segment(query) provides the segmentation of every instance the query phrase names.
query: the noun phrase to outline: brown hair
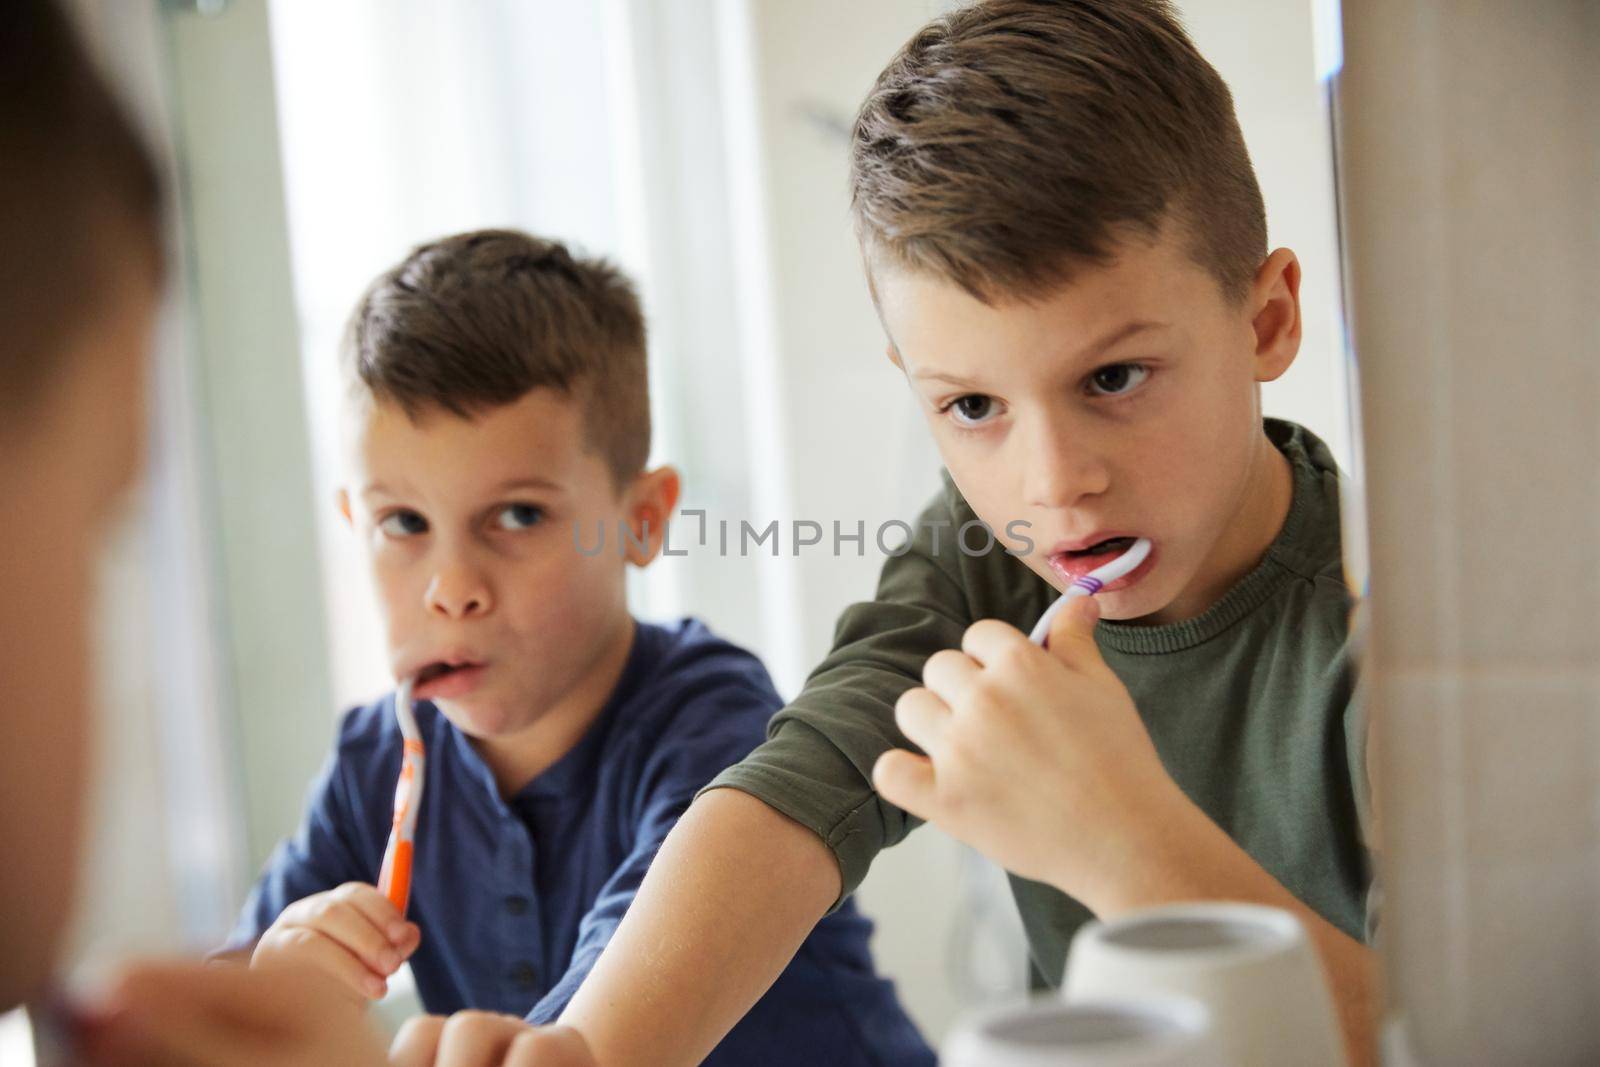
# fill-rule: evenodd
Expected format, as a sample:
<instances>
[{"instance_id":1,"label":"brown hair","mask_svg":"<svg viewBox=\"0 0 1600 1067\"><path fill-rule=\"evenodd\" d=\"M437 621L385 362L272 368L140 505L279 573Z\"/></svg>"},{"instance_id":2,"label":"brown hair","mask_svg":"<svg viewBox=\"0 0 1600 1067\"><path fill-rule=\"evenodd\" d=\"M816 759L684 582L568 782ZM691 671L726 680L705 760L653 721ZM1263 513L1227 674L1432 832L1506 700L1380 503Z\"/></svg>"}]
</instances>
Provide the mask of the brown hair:
<instances>
[{"instance_id":1,"label":"brown hair","mask_svg":"<svg viewBox=\"0 0 1600 1067\"><path fill-rule=\"evenodd\" d=\"M68 336L117 282L118 249L108 248L107 233L122 241L133 239L148 258L152 279L160 279L162 256L161 222L162 188L155 166L120 106L90 61L66 14L49 0L8 0L0 6L0 335L0 410L21 410L61 369L58 356Z\"/></svg>"},{"instance_id":2,"label":"brown hair","mask_svg":"<svg viewBox=\"0 0 1600 1067\"><path fill-rule=\"evenodd\" d=\"M956 11L927 25L889 62L860 108L852 136L852 211L869 268L884 265L941 276L983 301L1034 298L1063 283L1082 265L1107 262L1119 240L1134 232L1154 237L1169 218L1184 227L1193 260L1213 275L1229 299L1242 299L1267 250L1263 203L1226 85L1190 42L1166 0L989 0Z\"/></svg>"},{"instance_id":3,"label":"brown hair","mask_svg":"<svg viewBox=\"0 0 1600 1067\"><path fill-rule=\"evenodd\" d=\"M413 418L432 408L465 417L518 400L534 388L549 387L579 396L586 408L587 444L607 461L618 487L642 469L648 458L651 431L644 322L638 299L626 276L604 261L574 257L562 243L510 230L483 230L449 237L417 247L401 263L375 280L357 305L346 336L346 358L362 386L376 400L395 403Z\"/></svg>"}]
</instances>

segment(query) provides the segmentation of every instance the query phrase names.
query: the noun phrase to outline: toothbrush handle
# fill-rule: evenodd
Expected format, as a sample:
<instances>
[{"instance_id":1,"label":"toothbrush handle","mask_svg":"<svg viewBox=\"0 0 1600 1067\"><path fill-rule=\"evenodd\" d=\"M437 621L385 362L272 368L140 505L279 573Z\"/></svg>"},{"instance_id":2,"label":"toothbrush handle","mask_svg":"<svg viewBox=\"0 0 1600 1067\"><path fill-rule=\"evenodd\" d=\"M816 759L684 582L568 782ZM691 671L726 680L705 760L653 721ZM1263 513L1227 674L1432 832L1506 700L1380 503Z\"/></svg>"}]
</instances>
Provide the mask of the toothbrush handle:
<instances>
[{"instance_id":1,"label":"toothbrush handle","mask_svg":"<svg viewBox=\"0 0 1600 1067\"><path fill-rule=\"evenodd\" d=\"M411 842L400 837L398 828L391 832L380 875L378 888L390 901L399 913L404 916L408 907L412 865L413 846Z\"/></svg>"},{"instance_id":2,"label":"toothbrush handle","mask_svg":"<svg viewBox=\"0 0 1600 1067\"><path fill-rule=\"evenodd\" d=\"M1091 595L1089 590L1076 582L1041 615L1030 633L1030 640L1041 647L1048 647L1048 637L1055 618L1071 600Z\"/></svg>"},{"instance_id":3,"label":"toothbrush handle","mask_svg":"<svg viewBox=\"0 0 1600 1067\"><path fill-rule=\"evenodd\" d=\"M379 876L378 887L402 915L406 913L409 897L413 860L415 829L423 783L424 760L423 749L419 742L408 740L404 742L402 769L396 790L391 831Z\"/></svg>"}]
</instances>

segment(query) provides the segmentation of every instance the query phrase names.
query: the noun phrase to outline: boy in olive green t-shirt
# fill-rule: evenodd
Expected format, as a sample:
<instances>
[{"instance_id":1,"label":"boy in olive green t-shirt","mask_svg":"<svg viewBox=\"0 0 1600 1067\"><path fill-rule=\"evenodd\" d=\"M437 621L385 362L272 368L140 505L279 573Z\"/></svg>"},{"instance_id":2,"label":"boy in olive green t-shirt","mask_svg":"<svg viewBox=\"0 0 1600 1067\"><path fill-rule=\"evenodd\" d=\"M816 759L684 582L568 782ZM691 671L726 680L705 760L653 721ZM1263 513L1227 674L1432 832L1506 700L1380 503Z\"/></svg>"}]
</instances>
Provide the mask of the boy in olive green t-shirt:
<instances>
[{"instance_id":1,"label":"boy in olive green t-shirt","mask_svg":"<svg viewBox=\"0 0 1600 1067\"><path fill-rule=\"evenodd\" d=\"M1363 936L1368 876L1360 818L1365 799L1362 722L1357 712L1346 621L1353 601L1343 579L1339 525L1339 481L1332 455L1303 427L1267 419L1266 436L1289 462L1294 483L1286 518L1259 563L1201 615L1162 625L1102 621L1094 631L1101 657L1125 685L1167 771L1187 796L1291 892L1352 938ZM812 673L801 695L774 717L768 742L709 786L742 789L818 834L838 859L844 896L859 884L876 852L901 840L917 822L900 808L876 800L867 780L877 759L903 742L885 710L913 688L930 656L961 646L966 629L979 619L999 619L1026 633L1060 593L1002 547L970 554L956 543L961 529L979 518L949 481L923 513L908 551L885 563L876 600L848 608L839 622L834 649ZM1038 984L1059 985L1071 936L1091 912L1050 884L1012 875L1012 887L1028 936ZM1046 822L1048 814L1028 811L1022 817Z\"/></svg>"},{"instance_id":2,"label":"boy in olive green t-shirt","mask_svg":"<svg viewBox=\"0 0 1600 1067\"><path fill-rule=\"evenodd\" d=\"M1337 1001L1352 1062L1370 1063L1374 956L1360 941L1366 888L1364 743L1354 702L1339 544L1336 468L1323 445L1301 428L1263 420L1259 387L1287 371L1300 346L1299 263L1289 249L1267 250L1264 209L1227 89L1161 0L986 0L931 22L892 59L865 100L852 135L852 211L889 351L925 412L949 476L906 554L886 562L876 600L845 612L831 653L755 752L711 784L668 836L623 924L556 1026L528 1031L510 1020L456 1021L452 1040L478 1040L515 1064L692 1064L709 1051L780 973L814 924L861 881L875 853L928 819L1011 871L1039 980L1059 983L1069 935L1086 917L1197 898L1255 901L1295 911L1318 949ZM1026 633L1054 596L1143 537L1154 549L1136 571L1058 614L1044 650ZM954 538L976 517L1000 543L972 556ZM443 1023L430 1020L402 1037L416 1048L437 1042Z\"/></svg>"}]
</instances>

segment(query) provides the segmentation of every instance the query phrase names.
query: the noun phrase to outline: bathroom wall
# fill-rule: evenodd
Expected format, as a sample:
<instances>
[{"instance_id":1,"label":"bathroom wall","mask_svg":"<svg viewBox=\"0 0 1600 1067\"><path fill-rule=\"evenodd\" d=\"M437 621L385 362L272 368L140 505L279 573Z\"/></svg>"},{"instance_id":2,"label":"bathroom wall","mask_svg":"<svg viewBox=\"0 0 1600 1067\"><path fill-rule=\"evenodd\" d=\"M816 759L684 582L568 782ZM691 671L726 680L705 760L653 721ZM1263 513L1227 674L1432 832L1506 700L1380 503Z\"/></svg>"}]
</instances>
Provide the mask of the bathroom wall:
<instances>
[{"instance_id":1,"label":"bathroom wall","mask_svg":"<svg viewBox=\"0 0 1600 1067\"><path fill-rule=\"evenodd\" d=\"M1370 685L1386 903L1381 924L1393 1004L1420 1062L1444 1064L1600 1063L1600 625L1600 566L1594 561L1600 528L1600 315L1600 6L1578 0L1514 4L1472 0L1345 0L1340 153L1354 342L1360 368L1372 568Z\"/></svg>"}]
</instances>

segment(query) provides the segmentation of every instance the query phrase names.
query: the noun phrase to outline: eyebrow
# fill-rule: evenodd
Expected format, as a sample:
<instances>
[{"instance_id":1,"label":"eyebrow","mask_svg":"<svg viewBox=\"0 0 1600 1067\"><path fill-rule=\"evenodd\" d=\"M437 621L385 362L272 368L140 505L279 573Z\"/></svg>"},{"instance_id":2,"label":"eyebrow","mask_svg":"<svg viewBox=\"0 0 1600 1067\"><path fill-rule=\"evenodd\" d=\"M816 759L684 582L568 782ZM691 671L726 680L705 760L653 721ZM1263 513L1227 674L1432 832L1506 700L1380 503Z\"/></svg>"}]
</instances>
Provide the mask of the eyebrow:
<instances>
[{"instance_id":1,"label":"eyebrow","mask_svg":"<svg viewBox=\"0 0 1600 1067\"><path fill-rule=\"evenodd\" d=\"M522 489L544 490L558 492L562 490L562 486L553 481L535 476L508 479L495 486L493 492L497 494Z\"/></svg>"},{"instance_id":2,"label":"eyebrow","mask_svg":"<svg viewBox=\"0 0 1600 1067\"><path fill-rule=\"evenodd\" d=\"M923 371L916 371L911 374L912 378L920 380L932 380L943 381L959 387L965 387L976 388L979 383L956 375Z\"/></svg>"},{"instance_id":3,"label":"eyebrow","mask_svg":"<svg viewBox=\"0 0 1600 1067\"><path fill-rule=\"evenodd\" d=\"M514 477L501 482L491 489L491 495L497 495L518 490L542 490L560 493L563 487L552 481L534 476L528 477ZM397 496L384 482L372 482L362 488L359 494L364 497L371 495Z\"/></svg>"},{"instance_id":4,"label":"eyebrow","mask_svg":"<svg viewBox=\"0 0 1600 1067\"><path fill-rule=\"evenodd\" d=\"M1134 320L1112 331L1100 339L1085 346L1079 353L1080 357L1091 357L1099 354L1132 336L1148 330L1165 328L1170 324L1149 320Z\"/></svg>"},{"instance_id":5,"label":"eyebrow","mask_svg":"<svg viewBox=\"0 0 1600 1067\"><path fill-rule=\"evenodd\" d=\"M1076 358L1081 361L1094 357L1135 335L1149 330L1167 328L1170 324L1151 320L1135 320L1113 330L1081 349ZM924 371L915 371L910 376L915 379L944 381L959 387L978 388L982 383L957 375Z\"/></svg>"}]
</instances>

